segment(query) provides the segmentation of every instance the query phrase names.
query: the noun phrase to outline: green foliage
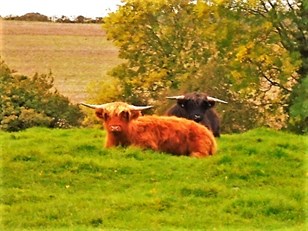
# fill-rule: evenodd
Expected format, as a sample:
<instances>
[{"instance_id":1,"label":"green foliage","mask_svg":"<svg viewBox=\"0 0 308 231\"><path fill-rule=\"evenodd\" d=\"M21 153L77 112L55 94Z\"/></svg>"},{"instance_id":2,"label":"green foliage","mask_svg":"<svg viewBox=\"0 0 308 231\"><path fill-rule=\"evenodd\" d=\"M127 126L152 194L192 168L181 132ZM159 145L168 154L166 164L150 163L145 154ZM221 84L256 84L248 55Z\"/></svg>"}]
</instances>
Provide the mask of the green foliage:
<instances>
[{"instance_id":1,"label":"green foliage","mask_svg":"<svg viewBox=\"0 0 308 231\"><path fill-rule=\"evenodd\" d=\"M287 117L285 111L288 107L287 103L293 88L301 77L295 73L301 67L302 59L298 49L289 50L283 45L284 41L277 31L277 19L276 14L283 14L282 2L277 1L277 7L266 11L262 8L264 1L222 1L158 0L154 2L135 0L126 0L119 10L106 17L104 23L108 38L119 48L119 56L127 61L114 69L110 74L120 81L123 96L128 102L161 105L161 99L168 94L175 92L186 92L191 89L198 91L204 91L214 96L236 103L240 102L244 104L241 110L233 110L229 108L222 113L234 118L233 123L228 125L227 131L232 131L233 124L240 130L244 130L253 126L264 125L279 128L284 127ZM252 123L244 123L236 118L244 118ZM290 28L285 28L285 32L291 32ZM239 105L232 104L233 109Z\"/></svg>"},{"instance_id":2,"label":"green foliage","mask_svg":"<svg viewBox=\"0 0 308 231\"><path fill-rule=\"evenodd\" d=\"M0 195L1 225L0 229L8 231L13 230L256 230L304 230L307 225L305 218L307 207L305 184L307 167L305 163L307 152L305 144L308 140L306 136L301 136L265 129L259 129L236 135L223 135L218 141L219 152L210 158L198 159L187 157L179 157L131 147L126 149L122 148L105 149L101 146L105 135L104 131L93 129L52 130L44 128L33 128L17 133L0 132L0 141L4 147L1 154L2 163L1 168L2 179Z\"/></svg>"},{"instance_id":3,"label":"green foliage","mask_svg":"<svg viewBox=\"0 0 308 231\"><path fill-rule=\"evenodd\" d=\"M307 29L308 21L307 17L308 13L308 7L307 2L298 0L294 1L276 1L264 0L258 1L253 0L249 1L235 1L230 5L235 4L237 8L242 10L254 18L256 17L261 19L260 25L272 25L270 40L269 40L273 45L276 41L275 53L278 49L282 50L281 57L274 58L268 72L263 72L265 79L269 82L270 86L278 87L282 92L280 100L291 121L293 131L299 132L303 132L303 127L307 122L306 116L298 116L294 119L294 107L298 107L292 105L293 102L298 105L298 101L299 99L303 100L305 98L296 98L298 93L298 89L303 89L300 85L303 83L308 73L307 45L308 41ZM263 35L258 37L262 40ZM276 74L278 70L279 75Z\"/></svg>"},{"instance_id":4,"label":"green foliage","mask_svg":"<svg viewBox=\"0 0 308 231\"><path fill-rule=\"evenodd\" d=\"M68 99L57 92L52 90L53 86L53 80L51 73L47 75L42 74L42 75L35 74L32 78L22 75L17 75L13 73L5 63L1 60L0 67L0 87L1 95L0 102L1 106L0 117L0 129L8 131L16 131L35 126L60 127L65 128L79 125L82 118L82 114L77 106L71 105Z\"/></svg>"},{"instance_id":5,"label":"green foliage","mask_svg":"<svg viewBox=\"0 0 308 231\"><path fill-rule=\"evenodd\" d=\"M191 7L189 1L183 1L179 4L175 4L179 1L155 1L155 3L144 1L127 1L126 5L120 7L118 11L105 18L104 28L107 29L107 36L114 41L115 45L119 47L119 57L127 60L127 62L115 68L112 74L120 80L123 86L123 92L127 100L132 102L139 101L145 102L158 99L163 91L168 87L176 88L179 84L182 78L186 78L186 74L191 72L196 69L193 58L184 51L198 44L190 44L189 38L192 36L196 37L193 28L189 26L194 23L188 15L191 13ZM207 57L202 58L207 60Z\"/></svg>"},{"instance_id":6,"label":"green foliage","mask_svg":"<svg viewBox=\"0 0 308 231\"><path fill-rule=\"evenodd\" d=\"M289 123L290 129L296 132L301 133L308 133L308 75L303 79L302 83L298 85L296 89L294 89L293 94L294 102L292 102L292 106L290 108L290 115L291 115Z\"/></svg>"}]
</instances>

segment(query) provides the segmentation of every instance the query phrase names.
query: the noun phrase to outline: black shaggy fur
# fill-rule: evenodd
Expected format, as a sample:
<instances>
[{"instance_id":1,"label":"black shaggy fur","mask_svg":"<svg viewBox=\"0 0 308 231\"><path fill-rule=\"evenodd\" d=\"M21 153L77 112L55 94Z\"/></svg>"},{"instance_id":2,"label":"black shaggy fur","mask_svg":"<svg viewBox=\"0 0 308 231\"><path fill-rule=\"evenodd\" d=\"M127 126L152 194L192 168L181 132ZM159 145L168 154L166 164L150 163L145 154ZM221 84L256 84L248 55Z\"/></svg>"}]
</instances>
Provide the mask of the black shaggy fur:
<instances>
[{"instance_id":1,"label":"black shaggy fur","mask_svg":"<svg viewBox=\"0 0 308 231\"><path fill-rule=\"evenodd\" d=\"M192 93L188 93L184 95L184 99L178 99L176 104L172 106L168 111L167 109L166 115L172 116L172 115L189 119L199 123L205 126L211 130L215 137L220 137L220 120L218 115L215 109L214 110L215 101L207 101L207 94L194 92Z\"/></svg>"}]
</instances>

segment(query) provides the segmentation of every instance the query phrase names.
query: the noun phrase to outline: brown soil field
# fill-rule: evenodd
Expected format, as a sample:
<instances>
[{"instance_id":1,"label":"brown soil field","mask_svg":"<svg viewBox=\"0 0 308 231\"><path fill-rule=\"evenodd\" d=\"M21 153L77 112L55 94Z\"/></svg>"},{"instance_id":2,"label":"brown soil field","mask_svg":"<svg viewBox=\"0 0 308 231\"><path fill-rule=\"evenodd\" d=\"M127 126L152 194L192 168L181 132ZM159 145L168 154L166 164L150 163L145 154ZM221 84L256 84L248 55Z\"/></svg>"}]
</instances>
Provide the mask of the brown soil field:
<instances>
[{"instance_id":1,"label":"brown soil field","mask_svg":"<svg viewBox=\"0 0 308 231\"><path fill-rule=\"evenodd\" d=\"M98 84L108 78L107 72L123 61L118 58L118 49L113 45L111 41L107 41L105 33L100 24L68 24L45 22L29 22L0 20L0 35L1 39L0 50L1 59L12 69L21 74L32 76L36 73L43 74L52 73L55 80L55 86L60 93L70 98L72 102L76 103L87 99L87 89L90 84Z\"/></svg>"}]
</instances>

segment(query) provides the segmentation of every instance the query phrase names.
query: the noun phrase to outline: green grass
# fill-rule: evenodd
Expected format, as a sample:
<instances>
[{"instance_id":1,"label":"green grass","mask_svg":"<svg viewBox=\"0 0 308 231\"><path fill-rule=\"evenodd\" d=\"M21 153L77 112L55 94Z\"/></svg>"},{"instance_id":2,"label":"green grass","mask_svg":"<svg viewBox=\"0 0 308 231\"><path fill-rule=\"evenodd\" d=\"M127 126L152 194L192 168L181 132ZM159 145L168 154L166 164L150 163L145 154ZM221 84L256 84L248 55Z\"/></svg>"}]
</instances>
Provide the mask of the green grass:
<instances>
[{"instance_id":1,"label":"green grass","mask_svg":"<svg viewBox=\"0 0 308 231\"><path fill-rule=\"evenodd\" d=\"M118 51L111 41L107 41L104 30L100 24L72 24L37 22L12 21L0 20L0 56L10 68L15 70L22 74L29 76L33 76L37 71L40 74L52 72L55 79L55 87L63 94L67 96L74 102L79 102L83 100L87 97L87 86L91 83L105 80L107 72L122 61L117 57Z\"/></svg>"},{"instance_id":2,"label":"green grass","mask_svg":"<svg viewBox=\"0 0 308 231\"><path fill-rule=\"evenodd\" d=\"M217 155L202 159L179 157L154 152L150 150L142 151L136 148L122 148L106 149L102 147L105 134L102 130L91 129L53 130L42 128L33 128L22 132L14 133L0 132L0 141L2 145L1 209L2 219L2 230L305 230L307 226L305 214L307 206L305 199L305 182L307 178L307 166L303 165L307 154L307 137L264 129L258 129L242 134L224 135L218 140L219 148Z\"/></svg>"}]
</instances>

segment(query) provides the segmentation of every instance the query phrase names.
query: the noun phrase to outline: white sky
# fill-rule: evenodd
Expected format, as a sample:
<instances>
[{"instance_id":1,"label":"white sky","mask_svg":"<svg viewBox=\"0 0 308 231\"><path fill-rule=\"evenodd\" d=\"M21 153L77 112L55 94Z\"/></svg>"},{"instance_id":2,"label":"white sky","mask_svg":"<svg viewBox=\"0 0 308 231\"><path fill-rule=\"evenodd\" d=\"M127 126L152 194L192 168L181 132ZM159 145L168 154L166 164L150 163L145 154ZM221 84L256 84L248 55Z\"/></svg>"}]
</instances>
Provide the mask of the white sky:
<instances>
[{"instance_id":1,"label":"white sky","mask_svg":"<svg viewBox=\"0 0 308 231\"><path fill-rule=\"evenodd\" d=\"M27 13L39 13L50 17L55 16L59 17L63 16L72 17L76 17L80 15L93 18L106 16L109 12L117 10L117 5L121 4L121 0L0 0L0 16L4 17L10 15L15 16L19 16L23 15Z\"/></svg>"}]
</instances>

